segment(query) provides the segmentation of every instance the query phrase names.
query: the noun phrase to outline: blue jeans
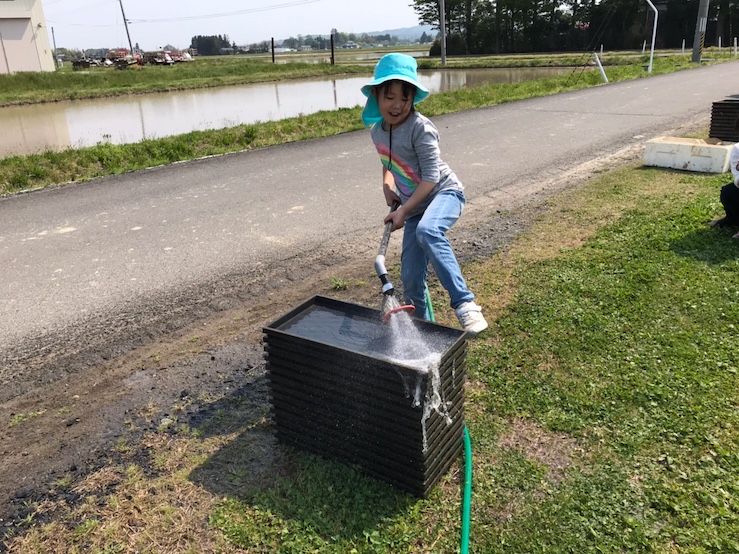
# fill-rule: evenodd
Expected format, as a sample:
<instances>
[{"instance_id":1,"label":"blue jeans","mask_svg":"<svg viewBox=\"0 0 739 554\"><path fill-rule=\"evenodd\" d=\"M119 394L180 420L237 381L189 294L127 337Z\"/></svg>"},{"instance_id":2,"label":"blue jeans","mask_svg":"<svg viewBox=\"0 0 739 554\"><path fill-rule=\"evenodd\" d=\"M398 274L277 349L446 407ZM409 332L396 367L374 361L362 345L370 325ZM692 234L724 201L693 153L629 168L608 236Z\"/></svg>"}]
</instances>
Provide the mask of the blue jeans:
<instances>
[{"instance_id":1,"label":"blue jeans","mask_svg":"<svg viewBox=\"0 0 739 554\"><path fill-rule=\"evenodd\" d=\"M461 216L466 200L462 191L447 190L437 194L423 214L410 218L405 222L401 258L401 278L406 303L412 303L416 309L415 316L424 319L429 319L426 303L426 280L429 261L440 282L449 294L451 307L456 308L460 305L474 299L474 295L468 289L446 233Z\"/></svg>"}]
</instances>

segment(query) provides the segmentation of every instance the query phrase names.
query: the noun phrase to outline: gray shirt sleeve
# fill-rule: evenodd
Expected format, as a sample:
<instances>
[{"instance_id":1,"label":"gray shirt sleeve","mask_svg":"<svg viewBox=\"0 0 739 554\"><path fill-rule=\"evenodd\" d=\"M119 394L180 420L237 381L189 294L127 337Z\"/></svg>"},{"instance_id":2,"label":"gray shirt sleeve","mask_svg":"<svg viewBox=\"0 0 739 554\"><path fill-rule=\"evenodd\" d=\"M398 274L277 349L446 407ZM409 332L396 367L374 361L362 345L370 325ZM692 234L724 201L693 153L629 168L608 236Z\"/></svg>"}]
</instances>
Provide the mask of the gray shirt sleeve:
<instances>
[{"instance_id":1,"label":"gray shirt sleeve","mask_svg":"<svg viewBox=\"0 0 739 554\"><path fill-rule=\"evenodd\" d=\"M443 190L464 190L463 185L449 167L441 158L439 131L429 119L417 112L413 112L404 123L390 131L383 130L381 123L375 124L371 130L371 135L384 166L392 172L396 186L396 191L404 204L422 180L436 184L433 190L407 217L413 217L422 213L437 194Z\"/></svg>"}]
</instances>

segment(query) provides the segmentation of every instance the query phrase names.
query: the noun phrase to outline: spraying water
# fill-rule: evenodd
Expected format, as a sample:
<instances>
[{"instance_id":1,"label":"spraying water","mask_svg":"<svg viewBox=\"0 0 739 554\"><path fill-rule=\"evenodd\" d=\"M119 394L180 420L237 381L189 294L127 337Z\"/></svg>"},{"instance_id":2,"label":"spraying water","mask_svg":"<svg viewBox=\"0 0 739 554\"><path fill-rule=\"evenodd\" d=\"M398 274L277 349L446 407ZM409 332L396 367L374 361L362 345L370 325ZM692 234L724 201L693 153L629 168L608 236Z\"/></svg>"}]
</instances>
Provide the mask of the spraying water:
<instances>
[{"instance_id":1,"label":"spraying water","mask_svg":"<svg viewBox=\"0 0 739 554\"><path fill-rule=\"evenodd\" d=\"M387 324L390 328L391 334L390 347L389 351L391 356L400 361L411 364L420 371L430 375L431 379L430 385L426 390L422 416L423 442L423 451L427 449L426 423L434 411L443 417L448 425L452 425L452 419L448 412L448 407L442 396L439 367L441 362L441 354L427 342L409 314L401 310L393 313L389 318ZM386 313L400 306L399 301L389 294L383 301L383 308ZM421 380L417 379L414 389L413 400L413 406L421 406ZM406 386L407 393L410 388Z\"/></svg>"},{"instance_id":2,"label":"spraying water","mask_svg":"<svg viewBox=\"0 0 739 554\"><path fill-rule=\"evenodd\" d=\"M387 320L387 324L390 330L390 346L389 350L391 357L405 361L416 360L422 363L412 364L422 370L427 364L423 363L433 352L431 346L425 342L423 336L407 312L400 310L393 313ZM398 300L393 296L386 296L383 302L383 312L387 313L400 307Z\"/></svg>"}]
</instances>

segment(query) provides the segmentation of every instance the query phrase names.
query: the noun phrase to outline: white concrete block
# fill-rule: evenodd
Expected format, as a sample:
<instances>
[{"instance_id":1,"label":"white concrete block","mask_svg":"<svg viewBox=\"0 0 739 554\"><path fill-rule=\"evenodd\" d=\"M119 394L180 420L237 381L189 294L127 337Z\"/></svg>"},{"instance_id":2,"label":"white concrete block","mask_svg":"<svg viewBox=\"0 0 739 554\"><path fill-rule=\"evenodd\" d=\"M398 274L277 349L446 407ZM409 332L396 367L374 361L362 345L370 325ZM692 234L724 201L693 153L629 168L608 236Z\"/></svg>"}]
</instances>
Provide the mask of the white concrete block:
<instances>
[{"instance_id":1,"label":"white concrete block","mask_svg":"<svg viewBox=\"0 0 739 554\"><path fill-rule=\"evenodd\" d=\"M644 156L644 165L707 173L723 173L729 171L730 153L734 143L723 142L717 139L702 139L671 137L659 137L647 141Z\"/></svg>"}]
</instances>

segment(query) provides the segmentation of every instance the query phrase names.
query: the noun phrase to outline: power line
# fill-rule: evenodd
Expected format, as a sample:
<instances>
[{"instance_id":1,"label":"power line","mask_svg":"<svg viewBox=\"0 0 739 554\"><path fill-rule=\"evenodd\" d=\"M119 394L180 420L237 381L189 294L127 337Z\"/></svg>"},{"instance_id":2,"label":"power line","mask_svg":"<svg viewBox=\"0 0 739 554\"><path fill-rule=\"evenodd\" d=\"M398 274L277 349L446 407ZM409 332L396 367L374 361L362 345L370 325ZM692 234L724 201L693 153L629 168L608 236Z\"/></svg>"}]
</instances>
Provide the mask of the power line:
<instances>
[{"instance_id":1,"label":"power line","mask_svg":"<svg viewBox=\"0 0 739 554\"><path fill-rule=\"evenodd\" d=\"M322 0L294 0L294 1L272 6L267 6L236 11L202 15L155 19L135 19L127 18L127 22L139 24L144 23L156 23L175 22L225 17L244 14L268 11L318 2ZM47 22L62 25L81 27L103 28L118 27L121 23L113 24L72 23L46 18ZM114 0L106 0L108 4L116 1ZM98 0L95 4L100 3ZM75 10L81 9L77 7Z\"/></svg>"}]
</instances>

